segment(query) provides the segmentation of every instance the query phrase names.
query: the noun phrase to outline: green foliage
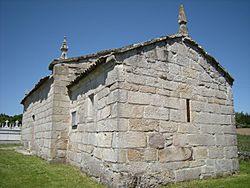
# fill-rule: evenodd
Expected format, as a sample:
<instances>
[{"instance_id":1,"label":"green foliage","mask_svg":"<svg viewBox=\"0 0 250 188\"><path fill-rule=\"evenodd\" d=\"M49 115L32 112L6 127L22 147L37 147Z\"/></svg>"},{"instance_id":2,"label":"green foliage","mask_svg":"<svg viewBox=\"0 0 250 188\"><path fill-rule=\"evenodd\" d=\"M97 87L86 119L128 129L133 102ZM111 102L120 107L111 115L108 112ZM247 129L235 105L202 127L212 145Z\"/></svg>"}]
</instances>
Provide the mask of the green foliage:
<instances>
[{"instance_id":1,"label":"green foliage","mask_svg":"<svg viewBox=\"0 0 250 188\"><path fill-rule=\"evenodd\" d=\"M22 122L22 114L11 116L4 114L1 113L0 116L0 123L2 123L6 121L7 119L10 123L14 123L17 119L19 122Z\"/></svg>"},{"instance_id":2,"label":"green foliage","mask_svg":"<svg viewBox=\"0 0 250 188\"><path fill-rule=\"evenodd\" d=\"M47 188L100 188L105 186L96 183L92 180L82 173L77 169L71 166L63 164L56 164L52 165L45 161L37 157L33 156L25 156L14 151L8 150L0 150L0 178L1 176L0 184L0 188Z\"/></svg>"},{"instance_id":3,"label":"green foliage","mask_svg":"<svg viewBox=\"0 0 250 188\"><path fill-rule=\"evenodd\" d=\"M237 112L235 113L236 125L237 127L248 128L250 128L250 114L241 112Z\"/></svg>"},{"instance_id":4,"label":"green foliage","mask_svg":"<svg viewBox=\"0 0 250 188\"><path fill-rule=\"evenodd\" d=\"M246 151L250 152L250 136L246 135L239 135L238 133L237 137L238 145L238 150L241 151Z\"/></svg>"}]
</instances>

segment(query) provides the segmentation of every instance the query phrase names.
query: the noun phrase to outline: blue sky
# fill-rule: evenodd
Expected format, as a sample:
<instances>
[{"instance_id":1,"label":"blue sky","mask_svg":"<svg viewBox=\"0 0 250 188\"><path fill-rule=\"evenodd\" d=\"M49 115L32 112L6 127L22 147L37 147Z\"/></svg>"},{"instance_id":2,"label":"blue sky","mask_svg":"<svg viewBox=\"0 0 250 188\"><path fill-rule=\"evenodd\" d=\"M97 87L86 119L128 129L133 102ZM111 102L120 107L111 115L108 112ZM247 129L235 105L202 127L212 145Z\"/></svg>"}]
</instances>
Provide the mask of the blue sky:
<instances>
[{"instance_id":1,"label":"blue sky","mask_svg":"<svg viewBox=\"0 0 250 188\"><path fill-rule=\"evenodd\" d=\"M175 0L123 0L71 0L0 0L0 113L5 113L10 115L22 113L22 106L20 102L23 97L25 92L31 89L41 77L50 74L48 66L52 59L60 57L59 49L65 34L68 39L69 50L68 55L70 57L92 53L106 49L125 46L134 43L142 42L157 37L176 33L178 30L178 25L177 18L180 4L183 3L188 21L188 27L190 36L202 46L206 51L214 56L230 73L235 78L234 87L235 110L238 111L250 112L250 62L249 58L250 50L250 39L249 35L250 31L250 1L244 0L212 0L208 1L202 0L183 1Z\"/></svg>"}]
</instances>

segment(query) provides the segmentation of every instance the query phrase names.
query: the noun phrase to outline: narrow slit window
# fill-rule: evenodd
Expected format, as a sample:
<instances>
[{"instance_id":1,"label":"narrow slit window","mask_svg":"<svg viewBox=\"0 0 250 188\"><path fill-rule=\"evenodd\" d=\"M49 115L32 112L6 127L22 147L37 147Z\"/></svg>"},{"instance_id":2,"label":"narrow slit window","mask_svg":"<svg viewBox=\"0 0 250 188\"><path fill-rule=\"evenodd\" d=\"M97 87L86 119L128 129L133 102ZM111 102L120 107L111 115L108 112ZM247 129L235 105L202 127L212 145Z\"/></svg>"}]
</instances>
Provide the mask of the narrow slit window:
<instances>
[{"instance_id":1,"label":"narrow slit window","mask_svg":"<svg viewBox=\"0 0 250 188\"><path fill-rule=\"evenodd\" d=\"M94 95L92 94L93 95L89 95L89 99L88 110L88 115L89 117L93 117L94 113Z\"/></svg>"},{"instance_id":2,"label":"narrow slit window","mask_svg":"<svg viewBox=\"0 0 250 188\"><path fill-rule=\"evenodd\" d=\"M76 129L77 127L77 122L76 111L75 111L73 112L72 113L72 129Z\"/></svg>"},{"instance_id":3,"label":"narrow slit window","mask_svg":"<svg viewBox=\"0 0 250 188\"><path fill-rule=\"evenodd\" d=\"M186 110L187 118L187 122L190 122L190 99L186 99L186 108L187 112Z\"/></svg>"}]
</instances>

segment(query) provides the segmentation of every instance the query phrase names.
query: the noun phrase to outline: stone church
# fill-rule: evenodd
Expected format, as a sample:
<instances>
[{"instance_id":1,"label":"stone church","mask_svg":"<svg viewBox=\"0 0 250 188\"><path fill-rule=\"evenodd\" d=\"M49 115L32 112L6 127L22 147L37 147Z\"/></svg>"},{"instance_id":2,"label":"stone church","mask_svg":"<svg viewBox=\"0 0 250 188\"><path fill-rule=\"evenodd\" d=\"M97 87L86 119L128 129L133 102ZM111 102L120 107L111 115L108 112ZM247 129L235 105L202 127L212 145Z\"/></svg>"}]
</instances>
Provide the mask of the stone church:
<instances>
[{"instance_id":1,"label":"stone church","mask_svg":"<svg viewBox=\"0 0 250 188\"><path fill-rule=\"evenodd\" d=\"M120 48L103 51L93 54L71 58L67 57L68 45L65 37L61 48L62 54L60 58L52 61L48 67L53 73L41 79L29 93L25 95L21 103L24 107L22 134L22 142L26 148L35 154L51 162L65 162L76 166L93 178L112 187L153 187L157 185L221 175L229 175L238 170L237 149L232 89L234 79L230 75L219 63L215 58L210 55L188 35L187 22L183 7L181 5L179 15L179 31L175 34L154 39L149 41Z\"/></svg>"}]
</instances>

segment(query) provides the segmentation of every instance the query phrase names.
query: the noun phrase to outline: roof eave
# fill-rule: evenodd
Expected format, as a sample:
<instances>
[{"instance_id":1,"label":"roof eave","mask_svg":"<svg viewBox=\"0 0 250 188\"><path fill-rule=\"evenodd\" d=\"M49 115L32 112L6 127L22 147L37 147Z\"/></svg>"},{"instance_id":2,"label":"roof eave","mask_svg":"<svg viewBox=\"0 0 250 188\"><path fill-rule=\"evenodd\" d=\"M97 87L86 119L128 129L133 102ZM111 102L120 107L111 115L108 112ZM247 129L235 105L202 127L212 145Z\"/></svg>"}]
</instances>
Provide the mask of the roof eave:
<instances>
[{"instance_id":1,"label":"roof eave","mask_svg":"<svg viewBox=\"0 0 250 188\"><path fill-rule=\"evenodd\" d=\"M41 78L35 86L29 93L25 95L23 99L21 100L20 104L23 104L24 105L25 100L33 93L42 85L48 80L49 80L50 76L46 76L42 78Z\"/></svg>"}]
</instances>

